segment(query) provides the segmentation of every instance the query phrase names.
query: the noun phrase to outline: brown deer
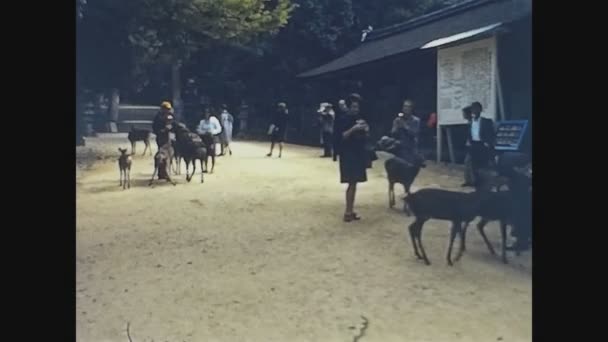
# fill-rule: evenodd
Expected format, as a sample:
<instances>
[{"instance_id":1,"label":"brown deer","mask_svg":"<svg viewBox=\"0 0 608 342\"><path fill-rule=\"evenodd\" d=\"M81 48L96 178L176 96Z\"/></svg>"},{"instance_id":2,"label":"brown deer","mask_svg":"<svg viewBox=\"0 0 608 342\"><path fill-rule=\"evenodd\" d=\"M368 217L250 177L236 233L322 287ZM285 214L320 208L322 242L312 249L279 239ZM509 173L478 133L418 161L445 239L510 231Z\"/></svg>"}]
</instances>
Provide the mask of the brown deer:
<instances>
[{"instance_id":1,"label":"brown deer","mask_svg":"<svg viewBox=\"0 0 608 342\"><path fill-rule=\"evenodd\" d=\"M130 188L130 172L132 163L132 159L131 154L127 154L127 149L118 148L118 150L122 153L118 159L119 168L120 172L120 182L119 186L123 186L123 189Z\"/></svg>"},{"instance_id":2,"label":"brown deer","mask_svg":"<svg viewBox=\"0 0 608 342\"><path fill-rule=\"evenodd\" d=\"M167 142L165 145L161 146L157 153L155 154L154 159L154 169L152 177L149 182L150 187L153 183L154 179L158 174L158 180L164 179L169 182L175 186L176 182L172 180L170 176L171 166L174 156L174 150L170 142Z\"/></svg>"}]
</instances>

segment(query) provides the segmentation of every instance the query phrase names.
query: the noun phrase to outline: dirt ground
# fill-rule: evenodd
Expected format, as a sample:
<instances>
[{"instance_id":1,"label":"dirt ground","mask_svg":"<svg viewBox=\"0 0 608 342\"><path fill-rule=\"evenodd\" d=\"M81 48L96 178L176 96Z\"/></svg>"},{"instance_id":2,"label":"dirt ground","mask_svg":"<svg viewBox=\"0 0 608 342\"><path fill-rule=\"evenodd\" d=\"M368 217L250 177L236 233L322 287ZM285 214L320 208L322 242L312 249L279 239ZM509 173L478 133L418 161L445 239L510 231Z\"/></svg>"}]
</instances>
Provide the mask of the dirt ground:
<instances>
[{"instance_id":1,"label":"dirt ground","mask_svg":"<svg viewBox=\"0 0 608 342\"><path fill-rule=\"evenodd\" d=\"M218 158L215 174L205 176L206 182L201 185L199 172L189 184L182 173L175 187L164 182L148 188L147 183L152 172L152 157L135 157L130 191L118 187L117 147L129 145L122 139L89 139L87 148L78 148L79 167L77 173L77 340L82 342L123 341L143 342L242 341L531 341L532 329L532 266L530 252L517 257L509 254L511 264L505 265L489 253L473 225L468 235L466 255L453 267L447 267L445 259L450 223L430 220L425 226L423 238L432 266L416 261L406 228L412 220L399 211L388 209L387 186L382 162L376 162L368 174L369 181L358 188L356 210L364 219L351 223L343 223L344 186L339 183L337 163L319 157L320 149L287 145L282 159L265 157L268 145L259 143L235 142L233 156ZM461 175L431 163L418 177L413 187L440 187L460 190ZM490 223L487 228L489 239L499 246L498 223ZM102 152L110 159L94 156ZM87 156L97 162L86 164Z\"/></svg>"}]
</instances>

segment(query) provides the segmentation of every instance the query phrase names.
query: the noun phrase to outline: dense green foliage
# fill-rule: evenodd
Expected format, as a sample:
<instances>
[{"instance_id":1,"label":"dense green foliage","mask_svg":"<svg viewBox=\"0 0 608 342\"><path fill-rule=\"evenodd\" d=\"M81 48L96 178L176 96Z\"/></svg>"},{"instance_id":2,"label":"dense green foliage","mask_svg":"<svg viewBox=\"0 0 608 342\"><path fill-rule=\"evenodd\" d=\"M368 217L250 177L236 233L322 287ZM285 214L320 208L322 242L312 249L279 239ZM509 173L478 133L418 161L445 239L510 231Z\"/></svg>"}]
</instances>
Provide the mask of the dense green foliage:
<instances>
[{"instance_id":1,"label":"dense green foliage","mask_svg":"<svg viewBox=\"0 0 608 342\"><path fill-rule=\"evenodd\" d=\"M197 50L207 50L215 44L246 44L261 34L273 35L286 24L293 7L289 0L133 0L126 1L118 0L78 0L77 5L77 33L78 69L82 82L87 86L95 88L120 87L126 90L141 89L149 81L150 67L164 63L187 62Z\"/></svg>"},{"instance_id":2,"label":"dense green foliage","mask_svg":"<svg viewBox=\"0 0 608 342\"><path fill-rule=\"evenodd\" d=\"M208 96L214 104L225 103L235 107L244 100L265 112L267 107L279 100L288 101L291 107L318 102L330 92L344 87L333 84L310 84L296 79L295 75L339 56L360 44L362 30L370 26L376 29L392 25L460 1L458 0L178 0L77 0L77 41L79 86L107 92L109 88L120 88L122 101L146 104L156 103L161 99L171 99L171 64L179 63L183 82L192 78L197 80L199 94Z\"/></svg>"}]
</instances>

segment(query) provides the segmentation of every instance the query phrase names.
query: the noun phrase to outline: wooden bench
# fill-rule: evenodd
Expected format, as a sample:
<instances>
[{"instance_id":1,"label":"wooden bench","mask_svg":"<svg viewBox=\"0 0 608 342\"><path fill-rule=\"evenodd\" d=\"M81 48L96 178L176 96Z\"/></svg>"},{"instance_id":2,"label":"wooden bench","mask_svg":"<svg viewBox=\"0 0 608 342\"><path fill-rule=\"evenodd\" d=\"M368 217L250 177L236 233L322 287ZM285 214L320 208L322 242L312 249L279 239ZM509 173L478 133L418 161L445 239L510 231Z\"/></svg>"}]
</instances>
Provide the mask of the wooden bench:
<instances>
[{"instance_id":1,"label":"wooden bench","mask_svg":"<svg viewBox=\"0 0 608 342\"><path fill-rule=\"evenodd\" d=\"M131 130L131 126L133 126L140 129L145 129L152 130L152 125L153 121L151 120L124 120L118 122L118 131L121 132L128 132Z\"/></svg>"},{"instance_id":2,"label":"wooden bench","mask_svg":"<svg viewBox=\"0 0 608 342\"><path fill-rule=\"evenodd\" d=\"M138 128L151 130L154 117L158 111L158 107L152 106L124 105L119 106L120 111L117 126L119 132L129 132L132 126Z\"/></svg>"}]
</instances>

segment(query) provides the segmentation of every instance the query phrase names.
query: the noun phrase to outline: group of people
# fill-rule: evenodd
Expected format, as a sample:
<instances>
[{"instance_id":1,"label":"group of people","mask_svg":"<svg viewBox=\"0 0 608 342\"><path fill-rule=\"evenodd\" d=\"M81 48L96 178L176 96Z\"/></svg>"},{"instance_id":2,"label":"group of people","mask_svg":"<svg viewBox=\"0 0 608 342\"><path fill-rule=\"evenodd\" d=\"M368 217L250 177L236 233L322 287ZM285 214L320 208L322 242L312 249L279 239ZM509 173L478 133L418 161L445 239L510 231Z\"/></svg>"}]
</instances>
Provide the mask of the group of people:
<instances>
[{"instance_id":1,"label":"group of people","mask_svg":"<svg viewBox=\"0 0 608 342\"><path fill-rule=\"evenodd\" d=\"M358 94L352 94L345 100L340 100L337 112L330 103L322 103L318 111L320 126L320 135L323 152L321 157L325 158L333 156L335 162L339 158L340 166L340 177L341 183L349 184L346 191L346 207L344 215L344 221L360 220L359 216L354 210L357 183L367 182L366 169L370 167L374 157L368 146L369 126L360 112L361 98ZM468 123L468 132L466 142L467 149L465 179L463 186L475 186L477 179L476 174L479 170L488 166L493 159L494 135L494 124L491 119L482 117L483 107L479 102L475 102L463 109L463 114ZM394 119L389 135L400 142L402 154L399 156L404 162L414 164L419 155L419 137L421 129L421 119L415 115L415 106L413 100L407 99L403 102L401 110Z\"/></svg>"},{"instance_id":2,"label":"group of people","mask_svg":"<svg viewBox=\"0 0 608 342\"><path fill-rule=\"evenodd\" d=\"M329 103L322 103L319 108L320 138L323 149L322 159L332 157L334 161L339 161L340 182L347 185L345 196L346 203L343 221L348 222L362 219L354 210L357 184L367 182L367 169L372 167L372 161L377 158L369 141L370 127L361 111L362 97L354 92L344 100L339 100L337 110ZM465 182L462 186L476 186L478 171L489 166L494 157L494 124L492 120L481 116L483 108L479 102L475 102L463 109L463 116L468 122L468 131L466 140L467 152L465 160ZM420 158L418 148L421 120L414 113L414 102L406 98L403 103L401 110L394 119L389 135L399 141L402 153L399 157L406 163L414 163L414 159ZM224 155L226 151L231 155L232 131L234 120L224 104L219 119L212 115L208 108L203 109L201 119L195 131L202 137L212 138L213 144L220 143L222 148L220 155ZM279 102L276 108L268 132L271 144L267 157L272 157L275 146L279 146L279 159L282 155L289 113L286 102ZM174 118L172 106L168 101L162 103L160 111L154 119L153 128L159 148L170 140L170 133Z\"/></svg>"},{"instance_id":3,"label":"group of people","mask_svg":"<svg viewBox=\"0 0 608 342\"><path fill-rule=\"evenodd\" d=\"M323 149L322 158L333 157L334 162L339 160L340 182L348 185L346 191L346 206L343 219L347 223L361 218L354 210L357 184L367 181L367 169L371 167L373 161L377 158L369 141L370 126L361 112L362 97L357 94L352 94L345 100L339 100L337 112L330 103L322 103L318 111L321 132L320 136ZM398 156L406 162L413 162L414 157L418 152L418 143L420 127L420 119L414 115L414 103L410 100L404 100L401 111L394 120L391 128L390 135L400 141L404 155Z\"/></svg>"},{"instance_id":4,"label":"group of people","mask_svg":"<svg viewBox=\"0 0 608 342\"><path fill-rule=\"evenodd\" d=\"M202 109L202 116L196 129L197 133L202 136L211 137L214 144L220 143L221 148L220 157L227 152L232 155L231 147L234 118L228 111L226 105L222 105L222 111L219 119L212 115L209 108ZM160 110L153 120L152 128L153 132L156 136L157 147L159 148L170 141L170 135L175 119L171 102L165 101L161 103Z\"/></svg>"},{"instance_id":5,"label":"group of people","mask_svg":"<svg viewBox=\"0 0 608 342\"><path fill-rule=\"evenodd\" d=\"M361 97L357 94L352 94L345 100L340 100L337 114L333 111L333 106L328 103L323 104L319 111L322 128L322 139L324 150L322 157L333 157L335 162L339 158L341 183L349 184L346 193L346 210L343 219L348 222L361 219L353 210L357 183L367 181L366 171L371 165L370 150L366 147L369 134L369 126L360 112ZM272 117L268 132L270 139L270 150L266 157L272 157L275 146L279 145L279 153L277 157L281 158L288 120L288 110L286 102L279 102Z\"/></svg>"}]
</instances>

